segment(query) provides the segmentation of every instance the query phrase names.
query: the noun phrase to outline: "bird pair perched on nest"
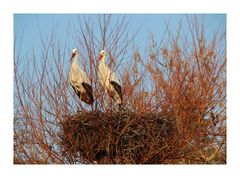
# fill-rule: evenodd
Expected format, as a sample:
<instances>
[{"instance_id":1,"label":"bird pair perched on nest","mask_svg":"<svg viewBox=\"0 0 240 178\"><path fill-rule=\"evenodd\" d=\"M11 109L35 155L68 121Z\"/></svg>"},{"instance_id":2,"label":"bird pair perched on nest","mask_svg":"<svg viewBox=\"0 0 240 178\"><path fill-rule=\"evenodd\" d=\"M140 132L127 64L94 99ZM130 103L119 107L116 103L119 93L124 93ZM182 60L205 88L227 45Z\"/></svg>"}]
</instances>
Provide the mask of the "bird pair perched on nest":
<instances>
[{"instance_id":1,"label":"bird pair perched on nest","mask_svg":"<svg viewBox=\"0 0 240 178\"><path fill-rule=\"evenodd\" d=\"M77 60L78 58L78 52L77 48L72 50L72 55L70 59L71 61L71 65L68 78L70 83L73 88L75 92L82 101L90 105L92 105L94 101L93 92L90 79L87 76L86 72L83 71L78 64ZM118 104L120 109L122 102L122 95L121 86L119 81L115 73L105 64L106 52L103 50L101 50L99 58L100 62L98 66L98 76L99 82L103 88L104 88L106 93Z\"/></svg>"}]
</instances>

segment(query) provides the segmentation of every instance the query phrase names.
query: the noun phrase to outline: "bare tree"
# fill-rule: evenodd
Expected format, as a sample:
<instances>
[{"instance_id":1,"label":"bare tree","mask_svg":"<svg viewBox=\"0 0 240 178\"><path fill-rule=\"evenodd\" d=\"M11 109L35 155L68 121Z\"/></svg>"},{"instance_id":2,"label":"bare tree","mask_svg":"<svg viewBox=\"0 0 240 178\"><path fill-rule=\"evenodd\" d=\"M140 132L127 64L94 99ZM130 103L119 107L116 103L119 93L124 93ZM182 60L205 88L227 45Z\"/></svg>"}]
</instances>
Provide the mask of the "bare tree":
<instances>
[{"instance_id":1,"label":"bare tree","mask_svg":"<svg viewBox=\"0 0 240 178\"><path fill-rule=\"evenodd\" d=\"M206 27L195 17L185 16L190 35L185 35L182 31L183 21L180 21L176 34L166 23L166 30L159 42L151 32L149 38L149 44L144 53L133 43L137 33L131 33L133 18L122 15L105 15L78 15L76 19L77 23L67 29L69 38L63 42L59 41L59 35L56 29L57 25L53 22L51 34L47 36L40 31L41 51L37 50L33 47L31 53L25 55L21 54L21 39L15 38L14 55L14 163L23 164L56 164L79 163L96 163L96 154L103 154L107 157L97 163L226 163L226 54L225 33L215 32L211 40L206 38ZM98 55L101 49L106 49L109 55L108 66L121 76L124 105L125 109L119 113L115 109L115 104L107 102L105 94L97 80ZM68 66L68 56L73 45L79 49L79 56L82 67L88 75L94 88L94 97L96 101L92 107L87 106L76 97L67 80Z\"/></svg>"}]
</instances>

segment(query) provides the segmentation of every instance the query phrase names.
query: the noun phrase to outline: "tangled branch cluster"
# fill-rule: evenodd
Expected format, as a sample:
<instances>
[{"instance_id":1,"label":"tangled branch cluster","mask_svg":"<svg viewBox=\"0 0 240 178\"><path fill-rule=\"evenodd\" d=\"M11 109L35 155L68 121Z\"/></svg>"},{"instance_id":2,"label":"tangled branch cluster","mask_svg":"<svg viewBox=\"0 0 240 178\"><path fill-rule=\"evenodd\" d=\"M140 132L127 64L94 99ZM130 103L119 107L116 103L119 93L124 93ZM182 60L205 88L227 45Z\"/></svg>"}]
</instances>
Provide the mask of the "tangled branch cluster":
<instances>
[{"instance_id":1,"label":"tangled branch cluster","mask_svg":"<svg viewBox=\"0 0 240 178\"><path fill-rule=\"evenodd\" d=\"M104 112L99 111L81 112L75 114L67 117L64 121L59 124L62 126L62 133L61 133L63 153L69 156L81 157L81 159L88 163L113 163L122 164L129 163L133 164L150 163L165 163L169 158L175 156L171 150L173 145L172 142L177 133L173 119L170 118L159 113L138 113L140 114L125 110L122 111ZM76 158L71 159L76 161Z\"/></svg>"}]
</instances>

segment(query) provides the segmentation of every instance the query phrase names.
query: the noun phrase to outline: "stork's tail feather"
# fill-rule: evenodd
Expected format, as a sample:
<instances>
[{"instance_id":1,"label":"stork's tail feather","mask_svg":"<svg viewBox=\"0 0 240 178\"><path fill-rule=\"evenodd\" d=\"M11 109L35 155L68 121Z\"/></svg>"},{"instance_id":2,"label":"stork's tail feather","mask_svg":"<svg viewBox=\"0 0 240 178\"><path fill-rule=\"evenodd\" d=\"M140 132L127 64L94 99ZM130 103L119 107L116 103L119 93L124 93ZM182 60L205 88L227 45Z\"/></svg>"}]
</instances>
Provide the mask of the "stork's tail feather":
<instances>
[{"instance_id":1,"label":"stork's tail feather","mask_svg":"<svg viewBox=\"0 0 240 178\"><path fill-rule=\"evenodd\" d=\"M93 95L91 93L90 97L90 101L89 104L92 105L94 101Z\"/></svg>"}]
</instances>

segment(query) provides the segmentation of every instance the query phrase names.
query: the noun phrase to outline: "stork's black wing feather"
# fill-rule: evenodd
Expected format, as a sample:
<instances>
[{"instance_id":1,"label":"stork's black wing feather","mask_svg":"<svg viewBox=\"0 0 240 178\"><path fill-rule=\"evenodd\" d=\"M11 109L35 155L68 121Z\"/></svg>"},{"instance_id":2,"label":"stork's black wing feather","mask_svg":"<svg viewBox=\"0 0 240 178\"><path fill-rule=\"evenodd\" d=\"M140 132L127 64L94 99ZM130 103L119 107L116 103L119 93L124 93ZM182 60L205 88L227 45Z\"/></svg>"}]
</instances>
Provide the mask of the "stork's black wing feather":
<instances>
[{"instance_id":1,"label":"stork's black wing feather","mask_svg":"<svg viewBox=\"0 0 240 178\"><path fill-rule=\"evenodd\" d=\"M74 90L77 95L80 96L80 93L75 86L73 86L70 82L70 84Z\"/></svg>"},{"instance_id":2,"label":"stork's black wing feather","mask_svg":"<svg viewBox=\"0 0 240 178\"><path fill-rule=\"evenodd\" d=\"M113 85L114 88L120 97L122 101L122 94L121 87L118 83L114 81L110 81L110 84Z\"/></svg>"},{"instance_id":3,"label":"stork's black wing feather","mask_svg":"<svg viewBox=\"0 0 240 178\"><path fill-rule=\"evenodd\" d=\"M81 100L88 104L91 104L89 105L93 104L94 98L93 100L92 88L89 84L83 83L82 84L82 85L86 91L87 92L83 92L85 93L78 91L80 90L76 89L81 87L76 87L78 88L74 87L71 83L71 85L73 88L75 92Z\"/></svg>"},{"instance_id":4,"label":"stork's black wing feather","mask_svg":"<svg viewBox=\"0 0 240 178\"><path fill-rule=\"evenodd\" d=\"M83 82L82 85L84 89L85 89L90 101L93 102L93 95L92 90L92 86L87 83Z\"/></svg>"},{"instance_id":5,"label":"stork's black wing feather","mask_svg":"<svg viewBox=\"0 0 240 178\"><path fill-rule=\"evenodd\" d=\"M84 89L85 89L87 93L92 94L92 89L91 85L87 84L88 83L83 82L82 85Z\"/></svg>"}]
</instances>

